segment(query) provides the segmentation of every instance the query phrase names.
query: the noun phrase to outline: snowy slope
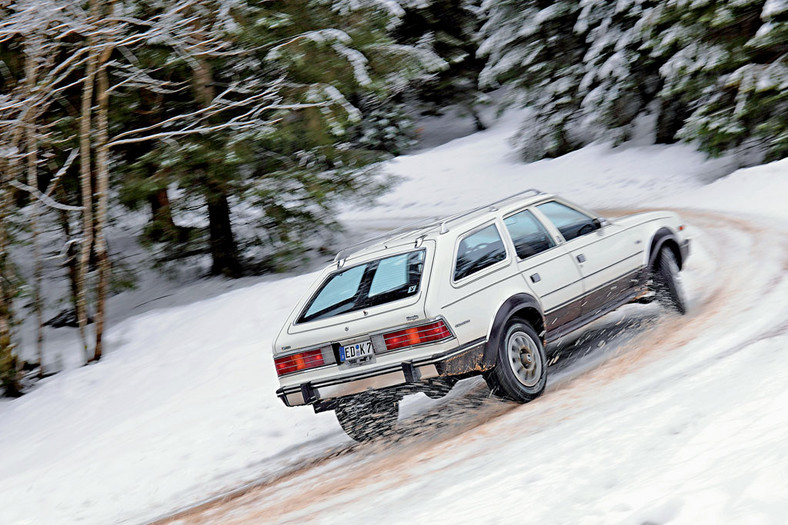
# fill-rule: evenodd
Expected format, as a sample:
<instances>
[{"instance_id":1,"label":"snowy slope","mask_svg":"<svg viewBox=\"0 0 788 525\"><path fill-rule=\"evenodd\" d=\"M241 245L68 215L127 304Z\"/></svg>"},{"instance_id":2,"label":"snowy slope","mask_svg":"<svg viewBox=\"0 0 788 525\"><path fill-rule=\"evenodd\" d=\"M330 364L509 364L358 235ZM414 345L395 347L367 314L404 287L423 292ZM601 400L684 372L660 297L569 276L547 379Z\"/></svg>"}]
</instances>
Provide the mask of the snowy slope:
<instances>
[{"instance_id":1,"label":"snowy slope","mask_svg":"<svg viewBox=\"0 0 788 525\"><path fill-rule=\"evenodd\" d=\"M491 130L455 140L431 150L412 155L402 156L389 163L387 170L405 181L384 197L371 215L365 212L343 215L347 220L352 218L386 220L425 216L442 215L503 197L530 187L556 193L590 206L602 208L616 208L635 205L651 205L679 194L691 192L731 171L731 160L726 158L710 160L687 145L612 147L606 144L595 144L561 157L528 164L519 162L508 140L517 130L523 116L518 112L505 115Z\"/></svg>"},{"instance_id":2,"label":"snowy slope","mask_svg":"<svg viewBox=\"0 0 788 525\"><path fill-rule=\"evenodd\" d=\"M53 376L21 400L0 400L0 524L141 521L348 445L331 413L315 415L309 408L286 409L275 396L276 381L270 357L270 340L314 275L268 281L188 305L150 310L113 326L108 333L109 353L100 363ZM743 490L739 504L746 510L762 499L768 517L785 510L788 477L786 408L788 358L777 351L787 346L784 331L758 342L745 333L747 352L716 362L713 341L734 337L723 323L716 322L688 341L679 341L695 361L679 358L650 365L664 382L633 372L611 385L602 381L585 396L569 396L559 390L544 399L574 413L589 410L588 417L564 421L532 439L511 439L499 458L479 457L477 449L458 450L464 462L442 477L437 475L436 510L483 486L491 499L501 491L512 498L532 481L515 459L534 449L550 483L539 485L546 522L567 522L550 518L548 502L561 506L562 497L588 499L595 512L588 522L635 521L633 510L646 509L645 501L657 501L663 521L679 516L686 522L699 515L699 500L724 513L733 492ZM375 208L344 214L345 222L383 228L428 215L447 213L529 187L558 192L589 206L620 208L664 206L734 210L756 215L727 240L725 231L700 213L692 227L700 246L687 275L694 305L705 304L719 269L716 259L730 241L744 264L750 246L769 269L762 276L784 292L785 282L773 277L784 271L785 236L750 242L758 221L785 229L788 188L788 160L740 172L708 184L728 169L727 160L709 162L686 146L612 148L598 144L558 159L523 165L512 156L507 140L520 120L517 116L505 117L489 130L389 163L388 170L406 179ZM414 498L423 519L434 519L429 502L417 497L422 478L380 499L391 512ZM712 468L728 454L743 454L764 468L762 475L746 471L742 480L734 477L735 466L723 471L719 486L703 482L720 473ZM788 317L787 291L745 317L759 325ZM701 423L703 429L679 447L667 444L659 437ZM672 389L669 383L708 358L715 362L705 373ZM491 516L512 517L485 505L475 514L452 514L455 520L479 521ZM523 426L515 410L492 423L496 432ZM560 482L568 476L586 479L578 494L562 494ZM421 397L408 400L405 416L435 405ZM624 453L622 474L594 467L621 460ZM669 456L677 468L659 468L660 459ZM676 482L688 488L672 500ZM453 450L462 436L444 445ZM456 475L467 481L455 488ZM762 408L764 418L752 418ZM665 497L648 499L655 492Z\"/></svg>"}]
</instances>

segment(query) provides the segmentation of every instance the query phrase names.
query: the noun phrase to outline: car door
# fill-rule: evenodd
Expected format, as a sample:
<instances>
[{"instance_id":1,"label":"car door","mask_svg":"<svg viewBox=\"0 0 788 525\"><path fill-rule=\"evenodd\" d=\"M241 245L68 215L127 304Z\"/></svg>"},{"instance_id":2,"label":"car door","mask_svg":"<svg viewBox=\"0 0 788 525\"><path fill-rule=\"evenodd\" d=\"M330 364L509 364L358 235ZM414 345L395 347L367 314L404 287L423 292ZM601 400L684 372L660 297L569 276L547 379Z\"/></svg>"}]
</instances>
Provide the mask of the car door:
<instances>
[{"instance_id":1,"label":"car door","mask_svg":"<svg viewBox=\"0 0 788 525\"><path fill-rule=\"evenodd\" d=\"M619 301L630 291L640 265L641 246L637 245L625 232L624 227L615 223L601 222L588 214L564 202L552 200L536 206L536 210L544 216L558 231L563 241L563 246L577 263L584 281L584 292L580 307L583 315L589 315Z\"/></svg>"},{"instance_id":2,"label":"car door","mask_svg":"<svg viewBox=\"0 0 788 525\"><path fill-rule=\"evenodd\" d=\"M578 265L573 261L572 256L548 231L544 224L540 222L530 210L526 209L514 213L504 218L504 223L515 250L519 272L530 288L541 300L545 316L546 331L553 330L579 317L582 312L576 299L583 294L583 285L582 278Z\"/></svg>"}]
</instances>

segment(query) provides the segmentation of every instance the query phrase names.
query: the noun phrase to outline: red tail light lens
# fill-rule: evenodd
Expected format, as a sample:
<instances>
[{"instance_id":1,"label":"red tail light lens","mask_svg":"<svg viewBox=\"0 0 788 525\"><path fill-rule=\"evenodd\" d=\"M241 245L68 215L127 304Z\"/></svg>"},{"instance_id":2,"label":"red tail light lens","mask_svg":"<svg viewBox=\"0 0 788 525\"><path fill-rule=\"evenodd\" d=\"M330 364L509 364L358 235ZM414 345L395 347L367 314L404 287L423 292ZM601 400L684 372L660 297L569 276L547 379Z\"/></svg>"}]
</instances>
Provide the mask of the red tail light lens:
<instances>
[{"instance_id":1,"label":"red tail light lens","mask_svg":"<svg viewBox=\"0 0 788 525\"><path fill-rule=\"evenodd\" d=\"M432 323L393 332L383 335L386 348L389 351L410 346L441 341L453 337L443 320L440 320Z\"/></svg>"},{"instance_id":2,"label":"red tail light lens","mask_svg":"<svg viewBox=\"0 0 788 525\"><path fill-rule=\"evenodd\" d=\"M296 354L275 358L275 364L278 377L299 371L318 367L324 365L325 361L321 349L318 349Z\"/></svg>"}]
</instances>

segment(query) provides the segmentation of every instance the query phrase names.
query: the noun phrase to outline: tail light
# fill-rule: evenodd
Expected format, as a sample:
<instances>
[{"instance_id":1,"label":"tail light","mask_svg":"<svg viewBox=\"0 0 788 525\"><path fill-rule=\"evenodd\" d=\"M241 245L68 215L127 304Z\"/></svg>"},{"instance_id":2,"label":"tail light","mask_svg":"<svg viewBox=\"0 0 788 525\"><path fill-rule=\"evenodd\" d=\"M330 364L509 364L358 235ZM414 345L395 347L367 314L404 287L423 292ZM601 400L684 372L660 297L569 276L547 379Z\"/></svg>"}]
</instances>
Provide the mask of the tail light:
<instances>
[{"instance_id":1,"label":"tail light","mask_svg":"<svg viewBox=\"0 0 788 525\"><path fill-rule=\"evenodd\" d=\"M451 333L443 320L439 320L428 324L409 328L388 333L383 336L385 345L387 351L428 343L438 342L452 337Z\"/></svg>"},{"instance_id":2,"label":"tail light","mask_svg":"<svg viewBox=\"0 0 788 525\"><path fill-rule=\"evenodd\" d=\"M281 357L274 359L278 377L299 371L306 370L322 366L325 364L322 349L317 349L308 351Z\"/></svg>"}]
</instances>

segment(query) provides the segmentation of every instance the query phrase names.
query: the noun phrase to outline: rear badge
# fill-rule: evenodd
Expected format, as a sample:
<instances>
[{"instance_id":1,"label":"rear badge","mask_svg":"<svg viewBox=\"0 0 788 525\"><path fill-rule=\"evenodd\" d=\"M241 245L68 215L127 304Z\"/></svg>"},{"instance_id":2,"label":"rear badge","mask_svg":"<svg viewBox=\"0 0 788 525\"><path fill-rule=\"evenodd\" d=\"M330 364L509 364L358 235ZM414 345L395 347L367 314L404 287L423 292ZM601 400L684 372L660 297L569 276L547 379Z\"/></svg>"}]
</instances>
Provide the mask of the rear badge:
<instances>
[{"instance_id":1,"label":"rear badge","mask_svg":"<svg viewBox=\"0 0 788 525\"><path fill-rule=\"evenodd\" d=\"M349 331L349 327L346 326L345 329L346 332Z\"/></svg>"}]
</instances>

